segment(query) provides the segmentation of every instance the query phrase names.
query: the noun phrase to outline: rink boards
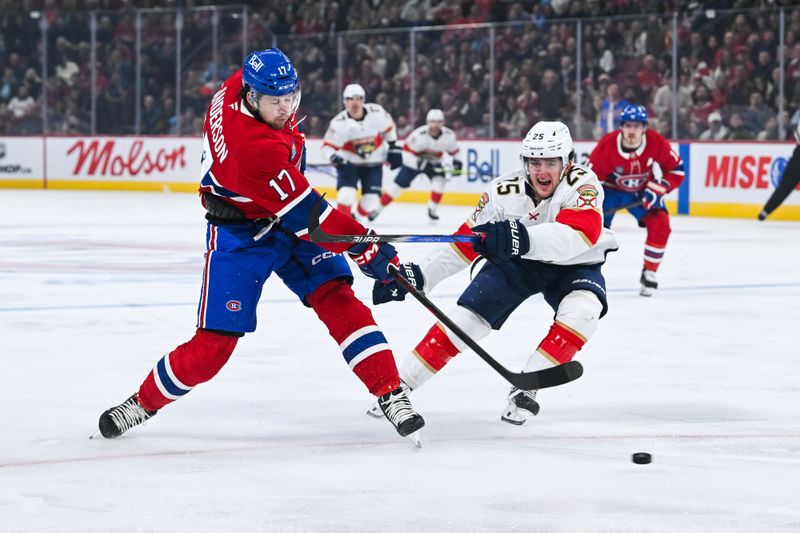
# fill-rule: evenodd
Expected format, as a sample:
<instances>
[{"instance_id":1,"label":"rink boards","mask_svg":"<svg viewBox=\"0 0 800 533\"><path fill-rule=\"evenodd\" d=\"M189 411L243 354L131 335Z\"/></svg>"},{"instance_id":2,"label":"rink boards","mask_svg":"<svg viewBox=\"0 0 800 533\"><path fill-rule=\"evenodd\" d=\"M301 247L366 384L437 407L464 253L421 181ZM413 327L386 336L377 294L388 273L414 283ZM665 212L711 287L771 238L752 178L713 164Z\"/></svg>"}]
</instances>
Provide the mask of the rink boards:
<instances>
[{"instance_id":1,"label":"rink boards","mask_svg":"<svg viewBox=\"0 0 800 533\"><path fill-rule=\"evenodd\" d=\"M121 190L195 192L200 176L201 139L194 137L0 137L0 188ZM673 144L686 164L686 180L680 188L669 195L668 204L672 212L689 215L750 218L755 216L774 189L795 146L792 142L678 142ZM519 140L462 140L460 158L465 164L466 174L450 178L443 202L455 205L472 205L493 177L519 168ZM308 178L315 187L332 195L335 191L334 168L324 165L320 139L308 139ZM425 177L420 175L398 201L423 203L428 201L429 185ZM800 220L800 194L794 193L770 218L788 220ZM575 143L578 161L584 164L595 143L595 141ZM384 180L391 180L395 172L385 167Z\"/></svg>"}]
</instances>

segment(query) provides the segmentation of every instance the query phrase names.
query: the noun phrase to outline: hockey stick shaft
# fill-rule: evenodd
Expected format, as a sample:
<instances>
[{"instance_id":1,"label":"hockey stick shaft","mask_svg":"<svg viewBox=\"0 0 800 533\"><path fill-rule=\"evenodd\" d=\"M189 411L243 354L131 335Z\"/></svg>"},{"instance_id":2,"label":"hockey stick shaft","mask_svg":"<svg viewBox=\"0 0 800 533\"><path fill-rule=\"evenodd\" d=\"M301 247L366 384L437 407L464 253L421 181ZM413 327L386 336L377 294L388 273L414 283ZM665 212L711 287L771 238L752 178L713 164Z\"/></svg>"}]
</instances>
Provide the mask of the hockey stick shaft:
<instances>
[{"instance_id":1,"label":"hockey stick shaft","mask_svg":"<svg viewBox=\"0 0 800 533\"><path fill-rule=\"evenodd\" d=\"M438 235L432 234L428 235L422 234L348 235L335 235L326 233L320 226L320 217L325 200L323 194L309 214L308 226L309 236L312 242L319 243L327 242L360 243L387 243L396 242L417 243L424 242L428 243L475 242L480 238L473 235Z\"/></svg>"},{"instance_id":2,"label":"hockey stick shaft","mask_svg":"<svg viewBox=\"0 0 800 533\"><path fill-rule=\"evenodd\" d=\"M604 210L602 215L606 216L617 212L618 211L625 210L636 207L642 205L641 199L636 201L620 205L610 208Z\"/></svg>"},{"instance_id":3,"label":"hockey stick shaft","mask_svg":"<svg viewBox=\"0 0 800 533\"><path fill-rule=\"evenodd\" d=\"M512 385L523 390L536 390L561 385L579 378L583 372L581 364L577 361L571 361L561 365L534 372L524 372L518 373L512 372L503 366L479 345L465 332L402 275L397 266L389 264L389 272L392 277L463 342Z\"/></svg>"}]
</instances>

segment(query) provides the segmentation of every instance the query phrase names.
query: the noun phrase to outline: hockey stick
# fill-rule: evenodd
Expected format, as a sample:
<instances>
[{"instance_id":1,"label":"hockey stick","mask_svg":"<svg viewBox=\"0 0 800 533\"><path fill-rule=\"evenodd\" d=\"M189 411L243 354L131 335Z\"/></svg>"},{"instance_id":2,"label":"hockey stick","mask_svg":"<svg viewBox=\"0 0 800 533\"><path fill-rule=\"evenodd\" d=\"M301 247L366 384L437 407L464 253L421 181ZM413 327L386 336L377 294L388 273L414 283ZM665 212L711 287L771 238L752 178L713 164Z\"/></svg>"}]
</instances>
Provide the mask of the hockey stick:
<instances>
[{"instance_id":1,"label":"hockey stick","mask_svg":"<svg viewBox=\"0 0 800 533\"><path fill-rule=\"evenodd\" d=\"M636 200L636 201L610 208L604 210L602 215L606 216L617 212L618 211L625 210L636 207L642 205L642 200Z\"/></svg>"},{"instance_id":2,"label":"hockey stick","mask_svg":"<svg viewBox=\"0 0 800 533\"><path fill-rule=\"evenodd\" d=\"M401 242L417 243L422 242L428 243L451 242L474 242L480 238L472 235L403 234L367 235L335 235L326 233L320 226L320 217L325 197L324 193L314 206L309 214L308 225L309 236L312 242L318 243L329 242L352 243L378 243Z\"/></svg>"},{"instance_id":3,"label":"hockey stick","mask_svg":"<svg viewBox=\"0 0 800 533\"><path fill-rule=\"evenodd\" d=\"M327 175L335 178L337 177L336 168L331 164L307 164L306 167L307 169L316 171Z\"/></svg>"},{"instance_id":4,"label":"hockey stick","mask_svg":"<svg viewBox=\"0 0 800 533\"><path fill-rule=\"evenodd\" d=\"M496 371L510 383L519 389L526 390L537 390L561 385L577 379L582 376L583 370L582 365L577 361L571 361L557 366L534 372L511 372L484 350L466 333L420 291L402 276L397 266L389 264L389 274L405 289L461 340Z\"/></svg>"}]
</instances>

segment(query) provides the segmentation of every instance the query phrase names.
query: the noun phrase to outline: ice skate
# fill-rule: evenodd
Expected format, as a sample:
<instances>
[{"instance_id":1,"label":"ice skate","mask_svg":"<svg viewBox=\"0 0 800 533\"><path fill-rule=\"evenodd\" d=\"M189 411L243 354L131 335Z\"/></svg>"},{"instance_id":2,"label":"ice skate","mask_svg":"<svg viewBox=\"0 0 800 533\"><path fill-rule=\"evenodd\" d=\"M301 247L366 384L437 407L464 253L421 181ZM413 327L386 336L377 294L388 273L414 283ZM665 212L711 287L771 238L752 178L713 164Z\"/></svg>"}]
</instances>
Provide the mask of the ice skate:
<instances>
[{"instance_id":1,"label":"ice skate","mask_svg":"<svg viewBox=\"0 0 800 533\"><path fill-rule=\"evenodd\" d=\"M147 411L138 404L138 395L134 394L121 404L105 411L101 416L99 420L99 430L101 435L106 438L116 438L131 428L141 424L155 415L159 411Z\"/></svg>"},{"instance_id":2,"label":"ice skate","mask_svg":"<svg viewBox=\"0 0 800 533\"><path fill-rule=\"evenodd\" d=\"M428 217L430 221L431 222L435 222L439 220L440 218L439 216L434 209L429 207L428 210Z\"/></svg>"},{"instance_id":3,"label":"ice skate","mask_svg":"<svg viewBox=\"0 0 800 533\"><path fill-rule=\"evenodd\" d=\"M537 415L540 409L539 404L535 401L537 390L527 391L519 389L515 387L511 389L508 398L508 405L501 416L501 420L508 423L516 425L520 425L524 424L528 417Z\"/></svg>"},{"instance_id":4,"label":"ice skate","mask_svg":"<svg viewBox=\"0 0 800 533\"><path fill-rule=\"evenodd\" d=\"M399 386L398 388L378 398L378 403L383 414L393 425L402 437L410 436L424 426L424 420L421 415L414 411L412 406L408 398L408 391ZM419 448L418 439L412 437L411 438Z\"/></svg>"},{"instance_id":5,"label":"ice skate","mask_svg":"<svg viewBox=\"0 0 800 533\"><path fill-rule=\"evenodd\" d=\"M378 419L383 418L383 412L381 409L380 404L378 399L377 399L365 413L369 416ZM407 394L411 392L411 389L401 378L400 383L400 388L405 391Z\"/></svg>"},{"instance_id":6,"label":"ice skate","mask_svg":"<svg viewBox=\"0 0 800 533\"><path fill-rule=\"evenodd\" d=\"M640 295L645 297L649 297L653 295L658 286L656 278L656 272L651 270L643 269L640 280L641 285L640 290Z\"/></svg>"},{"instance_id":7,"label":"ice skate","mask_svg":"<svg viewBox=\"0 0 800 533\"><path fill-rule=\"evenodd\" d=\"M379 207L368 214L368 217L367 217L370 222L375 220L380 214L382 210L382 207Z\"/></svg>"}]
</instances>

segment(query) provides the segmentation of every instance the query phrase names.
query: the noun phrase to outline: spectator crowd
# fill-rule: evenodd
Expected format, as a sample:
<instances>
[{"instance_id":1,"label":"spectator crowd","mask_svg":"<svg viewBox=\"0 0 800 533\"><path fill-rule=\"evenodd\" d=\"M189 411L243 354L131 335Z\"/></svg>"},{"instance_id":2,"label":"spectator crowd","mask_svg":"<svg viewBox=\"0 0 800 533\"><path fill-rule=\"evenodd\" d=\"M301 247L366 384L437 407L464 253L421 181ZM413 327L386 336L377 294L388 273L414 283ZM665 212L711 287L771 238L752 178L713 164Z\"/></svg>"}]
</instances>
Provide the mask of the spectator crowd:
<instances>
[{"instance_id":1,"label":"spectator crowd","mask_svg":"<svg viewBox=\"0 0 800 533\"><path fill-rule=\"evenodd\" d=\"M278 45L294 60L302 79L302 110L308 135L321 136L332 116L342 109L341 86L357 82L365 87L368 100L381 104L394 115L401 137L420 124L428 108L442 108L449 126L462 137L518 137L539 119L567 121L577 138L595 139L618 125L618 112L627 102L647 105L652 127L672 139L741 140L782 140L800 120L800 7L778 1L699 2L646 0L554 0L532 1L474 0L341 0L333 3L308 0L266 0L251 8L220 2L166 2L123 0L0 0L0 134L37 134L46 123L47 134L200 134L207 104L219 83L240 65L244 51ZM784 8L784 62L780 68L780 8ZM677 36L677 69L673 76L673 39ZM175 27L179 12L183 23L179 34ZM95 22L93 47L89 23ZM674 104L677 128L673 131Z\"/></svg>"}]
</instances>

